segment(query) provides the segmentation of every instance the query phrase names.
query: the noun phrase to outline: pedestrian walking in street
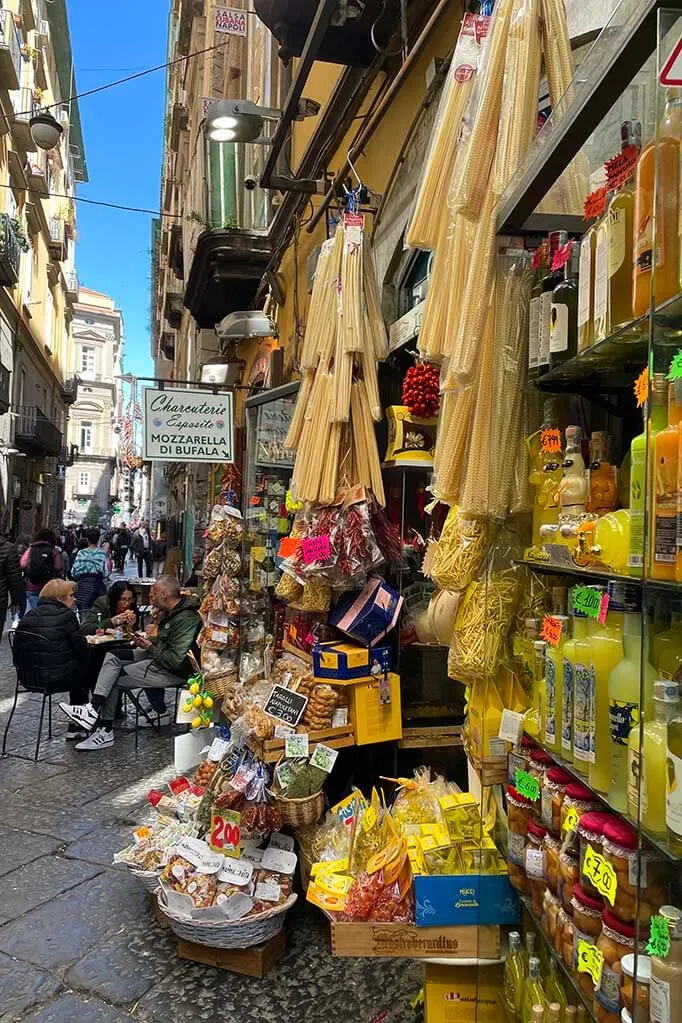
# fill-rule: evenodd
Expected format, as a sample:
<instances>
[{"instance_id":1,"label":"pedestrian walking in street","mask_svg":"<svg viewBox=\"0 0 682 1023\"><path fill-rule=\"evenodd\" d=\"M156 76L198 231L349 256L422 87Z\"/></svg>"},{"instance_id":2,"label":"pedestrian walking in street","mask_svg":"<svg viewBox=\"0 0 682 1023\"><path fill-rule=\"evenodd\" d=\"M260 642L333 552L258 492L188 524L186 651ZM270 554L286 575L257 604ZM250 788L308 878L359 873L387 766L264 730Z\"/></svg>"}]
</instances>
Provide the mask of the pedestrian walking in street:
<instances>
[{"instance_id":1,"label":"pedestrian walking in street","mask_svg":"<svg viewBox=\"0 0 682 1023\"><path fill-rule=\"evenodd\" d=\"M61 553L57 548L57 538L53 530L45 529L36 533L34 540L21 556L20 564L25 576L26 600L28 608L36 608L43 586L51 580L61 578L64 574L64 561Z\"/></svg>"},{"instance_id":2,"label":"pedestrian walking in street","mask_svg":"<svg viewBox=\"0 0 682 1023\"><path fill-rule=\"evenodd\" d=\"M143 520L133 536L131 550L137 559L138 573L138 577L151 577L152 573L152 564L153 556L152 539L149 530L149 523Z\"/></svg>"},{"instance_id":3,"label":"pedestrian walking in street","mask_svg":"<svg viewBox=\"0 0 682 1023\"><path fill-rule=\"evenodd\" d=\"M113 544L114 562L116 570L122 573L124 572L125 563L131 544L131 535L126 525L124 523L116 535L115 535Z\"/></svg>"},{"instance_id":4,"label":"pedestrian walking in street","mask_svg":"<svg viewBox=\"0 0 682 1023\"><path fill-rule=\"evenodd\" d=\"M91 528L86 532L87 547L78 551L73 563L71 570L72 579L77 582L77 603L79 611L82 615L93 605L98 597L106 594L106 582L111 570L108 554L98 545L99 539L99 529Z\"/></svg>"},{"instance_id":5,"label":"pedestrian walking in street","mask_svg":"<svg viewBox=\"0 0 682 1023\"><path fill-rule=\"evenodd\" d=\"M159 578L163 573L167 550L166 535L162 533L159 538L153 540L153 549L154 575Z\"/></svg>"},{"instance_id":6,"label":"pedestrian walking in street","mask_svg":"<svg viewBox=\"0 0 682 1023\"><path fill-rule=\"evenodd\" d=\"M23 614L26 599L23 579L16 546L4 537L0 537L0 636L7 616L8 604L11 599L11 610L13 615Z\"/></svg>"},{"instance_id":7,"label":"pedestrian walking in street","mask_svg":"<svg viewBox=\"0 0 682 1023\"><path fill-rule=\"evenodd\" d=\"M91 730L90 735L75 747L80 750L102 750L114 743L113 723L120 690L125 689L153 688L161 691L169 686L176 687L190 675L193 669L187 654L196 647L196 639L201 626L197 597L181 597L179 582L171 576L163 576L152 585L150 597L152 604L162 612L157 635L152 640L143 633L137 633L135 639L136 649L134 663L126 663L111 652L106 655L95 688L91 702L84 706L60 702L59 707L75 725ZM170 717L165 706L159 724L170 724Z\"/></svg>"},{"instance_id":8,"label":"pedestrian walking in street","mask_svg":"<svg viewBox=\"0 0 682 1023\"><path fill-rule=\"evenodd\" d=\"M71 704L77 706L87 704L89 695L84 672L88 650L87 641L82 633L74 611L76 604L75 583L61 579L53 579L43 586L36 606L27 612L17 626L14 650L15 660L29 655L39 684L63 682L64 691L68 691ZM77 723L71 722L67 730L66 740L82 739L85 735L85 728Z\"/></svg>"}]
</instances>

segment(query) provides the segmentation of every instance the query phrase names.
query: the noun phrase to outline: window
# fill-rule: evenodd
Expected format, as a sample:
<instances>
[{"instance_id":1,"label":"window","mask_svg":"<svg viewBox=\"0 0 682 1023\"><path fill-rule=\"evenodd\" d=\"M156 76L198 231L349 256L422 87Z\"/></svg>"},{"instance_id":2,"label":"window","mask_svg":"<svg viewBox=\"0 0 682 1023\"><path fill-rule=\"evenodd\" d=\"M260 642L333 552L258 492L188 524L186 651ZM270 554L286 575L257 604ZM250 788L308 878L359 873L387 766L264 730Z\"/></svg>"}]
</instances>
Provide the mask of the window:
<instances>
[{"instance_id":1,"label":"window","mask_svg":"<svg viewBox=\"0 0 682 1023\"><path fill-rule=\"evenodd\" d=\"M80 352L80 371L83 375L94 376L95 372L96 359L96 355L94 346L90 346L82 345Z\"/></svg>"},{"instance_id":2,"label":"window","mask_svg":"<svg viewBox=\"0 0 682 1023\"><path fill-rule=\"evenodd\" d=\"M78 492L81 494L90 494L90 473L80 471L78 477Z\"/></svg>"},{"instance_id":3,"label":"window","mask_svg":"<svg viewBox=\"0 0 682 1023\"><path fill-rule=\"evenodd\" d=\"M23 305L30 310L31 304L32 289L33 269L33 249L29 249L28 251L23 253L21 257L22 291L22 297Z\"/></svg>"},{"instance_id":4,"label":"window","mask_svg":"<svg viewBox=\"0 0 682 1023\"><path fill-rule=\"evenodd\" d=\"M88 421L82 420L80 426L80 453L93 453L93 421Z\"/></svg>"},{"instance_id":5,"label":"window","mask_svg":"<svg viewBox=\"0 0 682 1023\"><path fill-rule=\"evenodd\" d=\"M51 291L47 289L45 296L46 305L45 310L45 336L44 334L45 346L52 354L54 342L54 299Z\"/></svg>"}]
</instances>

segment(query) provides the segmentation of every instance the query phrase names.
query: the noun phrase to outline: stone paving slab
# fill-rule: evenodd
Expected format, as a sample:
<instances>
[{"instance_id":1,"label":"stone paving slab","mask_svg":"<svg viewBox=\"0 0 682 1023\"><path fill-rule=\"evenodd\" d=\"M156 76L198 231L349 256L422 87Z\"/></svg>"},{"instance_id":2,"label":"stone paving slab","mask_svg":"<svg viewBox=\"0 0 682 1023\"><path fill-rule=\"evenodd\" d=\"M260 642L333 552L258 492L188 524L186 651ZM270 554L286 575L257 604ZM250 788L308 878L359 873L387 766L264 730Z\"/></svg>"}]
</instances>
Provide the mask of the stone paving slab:
<instances>
[{"instance_id":1,"label":"stone paving slab","mask_svg":"<svg viewBox=\"0 0 682 1023\"><path fill-rule=\"evenodd\" d=\"M25 1018L28 1023L84 1023L132 1023L132 1017L96 999L87 1000L74 995L67 994L61 997L49 1005Z\"/></svg>"},{"instance_id":2,"label":"stone paving slab","mask_svg":"<svg viewBox=\"0 0 682 1023\"><path fill-rule=\"evenodd\" d=\"M0 923L5 923L16 918L101 873L103 868L76 860L52 856L45 856L18 869L5 879L0 904Z\"/></svg>"},{"instance_id":3,"label":"stone paving slab","mask_svg":"<svg viewBox=\"0 0 682 1023\"><path fill-rule=\"evenodd\" d=\"M59 989L60 985L56 979L26 963L19 962L3 954L0 954L0 1021L4 1023L25 1018L23 1014L25 1010L52 997Z\"/></svg>"},{"instance_id":4,"label":"stone paving slab","mask_svg":"<svg viewBox=\"0 0 682 1023\"><path fill-rule=\"evenodd\" d=\"M99 822L95 816L89 816L77 809L68 810L57 807L44 807L32 799L28 801L24 793L20 792L2 798L1 811L3 825L37 834L52 836L64 842L73 841L91 832Z\"/></svg>"},{"instance_id":5,"label":"stone paving slab","mask_svg":"<svg viewBox=\"0 0 682 1023\"><path fill-rule=\"evenodd\" d=\"M60 848L60 840L48 835L29 834L24 831L0 825L0 877L32 861L55 852Z\"/></svg>"},{"instance_id":6,"label":"stone paving slab","mask_svg":"<svg viewBox=\"0 0 682 1023\"><path fill-rule=\"evenodd\" d=\"M0 759L0 784L4 792L13 792L23 789L41 785L48 779L68 771L68 764L54 764L39 760L37 763L31 759L22 759L7 756Z\"/></svg>"},{"instance_id":7,"label":"stone paving slab","mask_svg":"<svg viewBox=\"0 0 682 1023\"><path fill-rule=\"evenodd\" d=\"M113 855L131 843L132 839L130 825L114 825L102 824L83 838L68 845L64 850L63 855L68 858L85 861L89 863L99 864L121 870L127 870L124 864L113 865Z\"/></svg>"}]
</instances>

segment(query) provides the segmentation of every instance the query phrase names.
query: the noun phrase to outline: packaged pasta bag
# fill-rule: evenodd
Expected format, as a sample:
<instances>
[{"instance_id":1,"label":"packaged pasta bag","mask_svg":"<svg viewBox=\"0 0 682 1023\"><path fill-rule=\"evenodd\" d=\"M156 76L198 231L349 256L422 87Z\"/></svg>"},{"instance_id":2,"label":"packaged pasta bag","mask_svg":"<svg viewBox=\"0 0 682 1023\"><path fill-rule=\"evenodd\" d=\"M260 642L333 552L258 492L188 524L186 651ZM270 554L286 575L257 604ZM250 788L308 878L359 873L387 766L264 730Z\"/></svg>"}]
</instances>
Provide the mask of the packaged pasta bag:
<instances>
[{"instance_id":1,"label":"packaged pasta bag","mask_svg":"<svg viewBox=\"0 0 682 1023\"><path fill-rule=\"evenodd\" d=\"M439 800L440 780L432 781L430 769L422 766L416 769L413 779L402 778L398 779L400 786L391 810L391 817L403 835L415 833L413 829L425 825L446 826Z\"/></svg>"},{"instance_id":2,"label":"packaged pasta bag","mask_svg":"<svg viewBox=\"0 0 682 1023\"><path fill-rule=\"evenodd\" d=\"M355 877L367 869L368 862L381 851L387 843L389 815L382 805L377 790L373 788L369 805L365 807L364 811L355 815L351 829L350 874Z\"/></svg>"},{"instance_id":3,"label":"packaged pasta bag","mask_svg":"<svg viewBox=\"0 0 682 1023\"><path fill-rule=\"evenodd\" d=\"M487 520L465 517L456 507L452 507L448 514L437 544L431 571L431 577L442 590L464 590L476 578L486 553L488 534Z\"/></svg>"},{"instance_id":4,"label":"packaged pasta bag","mask_svg":"<svg viewBox=\"0 0 682 1023\"><path fill-rule=\"evenodd\" d=\"M465 723L463 729L463 741L466 752L478 759L499 754L499 731L504 705L494 680L489 678L475 684L469 689Z\"/></svg>"}]
</instances>

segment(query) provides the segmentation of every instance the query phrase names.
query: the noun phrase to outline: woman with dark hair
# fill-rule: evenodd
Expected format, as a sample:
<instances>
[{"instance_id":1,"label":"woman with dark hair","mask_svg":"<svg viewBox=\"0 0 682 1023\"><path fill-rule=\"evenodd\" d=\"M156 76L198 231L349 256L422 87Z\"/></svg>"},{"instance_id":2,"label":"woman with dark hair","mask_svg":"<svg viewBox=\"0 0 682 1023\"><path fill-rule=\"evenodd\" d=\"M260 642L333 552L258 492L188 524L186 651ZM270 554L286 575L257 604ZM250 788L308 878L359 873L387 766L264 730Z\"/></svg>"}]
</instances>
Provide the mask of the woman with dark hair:
<instances>
[{"instance_id":1,"label":"woman with dark hair","mask_svg":"<svg viewBox=\"0 0 682 1023\"><path fill-rule=\"evenodd\" d=\"M125 580L119 580L112 584L107 593L97 598L92 606L87 612L82 624L82 632L86 635L95 635L98 629L123 628L132 631L137 627L139 615L136 604L136 593L132 586Z\"/></svg>"},{"instance_id":2,"label":"woman with dark hair","mask_svg":"<svg viewBox=\"0 0 682 1023\"><path fill-rule=\"evenodd\" d=\"M64 563L61 552L57 549L57 538L53 530L45 529L36 533L33 541L22 555L20 561L20 565L25 574L26 586L26 602L29 609L37 607L40 592L46 583L53 579L62 577L64 572Z\"/></svg>"},{"instance_id":3,"label":"woman with dark hair","mask_svg":"<svg viewBox=\"0 0 682 1023\"><path fill-rule=\"evenodd\" d=\"M86 531L88 546L78 552L71 568L71 576L77 583L77 605L81 615L93 606L97 598L106 594L106 588L105 581L110 573L110 564L107 554L99 546L100 531L95 528L91 528Z\"/></svg>"}]
</instances>

